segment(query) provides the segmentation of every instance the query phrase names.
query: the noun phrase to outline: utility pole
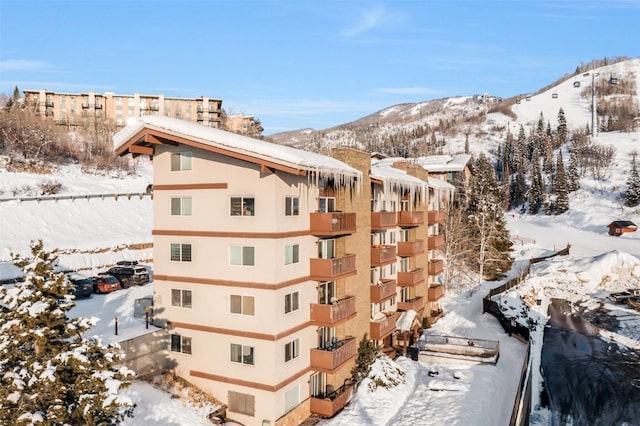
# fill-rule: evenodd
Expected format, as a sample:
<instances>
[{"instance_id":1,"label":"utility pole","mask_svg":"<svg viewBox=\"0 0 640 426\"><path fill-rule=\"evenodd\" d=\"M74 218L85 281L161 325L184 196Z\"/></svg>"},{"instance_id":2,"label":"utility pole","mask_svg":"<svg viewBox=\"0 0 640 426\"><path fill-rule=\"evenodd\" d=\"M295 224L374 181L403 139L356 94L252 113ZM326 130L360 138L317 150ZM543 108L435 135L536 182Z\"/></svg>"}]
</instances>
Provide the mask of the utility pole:
<instances>
[{"instance_id":1,"label":"utility pole","mask_svg":"<svg viewBox=\"0 0 640 426\"><path fill-rule=\"evenodd\" d=\"M597 122L596 99L595 77L599 75L599 73L592 73L591 97L592 103L592 108L591 131L591 136L593 137L597 136Z\"/></svg>"}]
</instances>

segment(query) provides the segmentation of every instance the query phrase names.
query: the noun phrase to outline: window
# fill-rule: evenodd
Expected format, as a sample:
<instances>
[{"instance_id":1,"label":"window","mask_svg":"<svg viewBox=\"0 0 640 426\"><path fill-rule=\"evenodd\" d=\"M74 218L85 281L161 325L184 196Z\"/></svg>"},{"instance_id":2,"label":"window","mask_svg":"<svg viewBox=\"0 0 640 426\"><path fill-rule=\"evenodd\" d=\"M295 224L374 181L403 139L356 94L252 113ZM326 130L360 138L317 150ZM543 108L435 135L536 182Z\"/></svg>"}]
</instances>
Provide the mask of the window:
<instances>
[{"instance_id":1,"label":"window","mask_svg":"<svg viewBox=\"0 0 640 426\"><path fill-rule=\"evenodd\" d=\"M240 393L232 391L228 391L228 405L229 411L235 412L241 414L242 414L254 417L255 413L255 399L254 395Z\"/></svg>"},{"instance_id":2,"label":"window","mask_svg":"<svg viewBox=\"0 0 640 426\"><path fill-rule=\"evenodd\" d=\"M246 315L254 315L254 297L252 296L230 295L230 312L232 313Z\"/></svg>"},{"instance_id":3,"label":"window","mask_svg":"<svg viewBox=\"0 0 640 426\"><path fill-rule=\"evenodd\" d=\"M325 240L320 240L318 243L318 257L324 259L331 259L335 258L336 250L336 239L327 239Z\"/></svg>"},{"instance_id":4,"label":"window","mask_svg":"<svg viewBox=\"0 0 640 426\"><path fill-rule=\"evenodd\" d=\"M318 285L318 304L331 304L336 297L336 284L334 280L330 282L323 282Z\"/></svg>"},{"instance_id":5,"label":"window","mask_svg":"<svg viewBox=\"0 0 640 426\"><path fill-rule=\"evenodd\" d=\"M299 295L298 291L293 293L287 294L285 296L285 313L288 313L299 309Z\"/></svg>"},{"instance_id":6,"label":"window","mask_svg":"<svg viewBox=\"0 0 640 426\"><path fill-rule=\"evenodd\" d=\"M285 215L288 216L295 216L299 215L299 198L297 197L291 197L287 196L289 197L285 197Z\"/></svg>"},{"instance_id":7,"label":"window","mask_svg":"<svg viewBox=\"0 0 640 426\"><path fill-rule=\"evenodd\" d=\"M230 360L233 362L245 364L250 365L254 365L254 348L250 346L231 343L230 348Z\"/></svg>"},{"instance_id":8,"label":"window","mask_svg":"<svg viewBox=\"0 0 640 426\"><path fill-rule=\"evenodd\" d=\"M187 308L192 308L192 292L189 290L171 289L171 302L172 306L182 307Z\"/></svg>"},{"instance_id":9,"label":"window","mask_svg":"<svg viewBox=\"0 0 640 426\"><path fill-rule=\"evenodd\" d=\"M300 346L299 339L290 342L285 345L285 362L287 362L298 357L299 356L299 352Z\"/></svg>"},{"instance_id":10,"label":"window","mask_svg":"<svg viewBox=\"0 0 640 426\"><path fill-rule=\"evenodd\" d=\"M248 246L230 246L230 265L254 266L254 247Z\"/></svg>"},{"instance_id":11,"label":"window","mask_svg":"<svg viewBox=\"0 0 640 426\"><path fill-rule=\"evenodd\" d=\"M318 211L323 213L330 212L334 212L335 210L335 203L336 199L333 197L319 197L318 200Z\"/></svg>"},{"instance_id":12,"label":"window","mask_svg":"<svg viewBox=\"0 0 640 426\"><path fill-rule=\"evenodd\" d=\"M187 354L192 354L191 339L192 338L183 336L176 334L171 334L171 351L175 352L179 352Z\"/></svg>"},{"instance_id":13,"label":"window","mask_svg":"<svg viewBox=\"0 0 640 426\"><path fill-rule=\"evenodd\" d=\"M192 213L192 201L191 197L171 197L171 216L190 216Z\"/></svg>"},{"instance_id":14,"label":"window","mask_svg":"<svg viewBox=\"0 0 640 426\"><path fill-rule=\"evenodd\" d=\"M174 261L191 262L192 258L192 249L191 244L187 244L171 243L171 260Z\"/></svg>"},{"instance_id":15,"label":"window","mask_svg":"<svg viewBox=\"0 0 640 426\"><path fill-rule=\"evenodd\" d=\"M389 243L392 244L396 244L396 232L394 231L388 231L389 235Z\"/></svg>"},{"instance_id":16,"label":"window","mask_svg":"<svg viewBox=\"0 0 640 426\"><path fill-rule=\"evenodd\" d=\"M400 239L398 240L402 242L406 242L410 241L409 238L409 230L407 229L401 229L399 234Z\"/></svg>"},{"instance_id":17,"label":"window","mask_svg":"<svg viewBox=\"0 0 640 426\"><path fill-rule=\"evenodd\" d=\"M191 166L192 152L180 152L178 153L171 153L171 171L184 171L191 170Z\"/></svg>"},{"instance_id":18,"label":"window","mask_svg":"<svg viewBox=\"0 0 640 426\"><path fill-rule=\"evenodd\" d=\"M252 197L230 197L230 216L255 216L255 199Z\"/></svg>"},{"instance_id":19,"label":"window","mask_svg":"<svg viewBox=\"0 0 640 426\"><path fill-rule=\"evenodd\" d=\"M297 244L293 245L287 245L285 248L285 265L293 264L299 262L299 246L300 245Z\"/></svg>"}]
</instances>

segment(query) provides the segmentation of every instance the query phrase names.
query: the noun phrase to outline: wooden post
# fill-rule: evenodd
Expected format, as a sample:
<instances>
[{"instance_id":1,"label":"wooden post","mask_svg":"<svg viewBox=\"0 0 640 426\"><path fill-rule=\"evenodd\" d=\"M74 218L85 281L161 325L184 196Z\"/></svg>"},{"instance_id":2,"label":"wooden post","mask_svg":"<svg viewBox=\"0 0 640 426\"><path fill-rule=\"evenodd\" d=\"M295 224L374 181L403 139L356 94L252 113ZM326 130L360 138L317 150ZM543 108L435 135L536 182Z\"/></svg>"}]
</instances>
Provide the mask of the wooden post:
<instances>
[{"instance_id":1,"label":"wooden post","mask_svg":"<svg viewBox=\"0 0 640 426\"><path fill-rule=\"evenodd\" d=\"M118 335L118 318L116 315L115 320L115 335Z\"/></svg>"},{"instance_id":2,"label":"wooden post","mask_svg":"<svg viewBox=\"0 0 640 426\"><path fill-rule=\"evenodd\" d=\"M149 327L149 307L146 307L145 310L145 321L146 329L150 328Z\"/></svg>"}]
</instances>

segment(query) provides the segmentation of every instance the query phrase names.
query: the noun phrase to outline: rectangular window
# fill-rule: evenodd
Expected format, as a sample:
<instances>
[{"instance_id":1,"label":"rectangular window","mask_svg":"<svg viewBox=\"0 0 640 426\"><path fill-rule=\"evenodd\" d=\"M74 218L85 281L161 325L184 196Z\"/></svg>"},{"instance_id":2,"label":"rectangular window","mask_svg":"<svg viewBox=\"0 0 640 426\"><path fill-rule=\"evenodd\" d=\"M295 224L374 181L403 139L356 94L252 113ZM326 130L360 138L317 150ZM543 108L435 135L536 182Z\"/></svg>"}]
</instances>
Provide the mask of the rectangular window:
<instances>
[{"instance_id":1,"label":"rectangular window","mask_svg":"<svg viewBox=\"0 0 640 426\"><path fill-rule=\"evenodd\" d=\"M228 391L228 405L229 411L250 416L252 417L255 416L255 399L254 395L240 393L232 391Z\"/></svg>"},{"instance_id":2,"label":"rectangular window","mask_svg":"<svg viewBox=\"0 0 640 426\"><path fill-rule=\"evenodd\" d=\"M330 212L334 212L335 210L335 203L336 199L333 197L319 197L318 200L318 211L323 213Z\"/></svg>"},{"instance_id":3,"label":"rectangular window","mask_svg":"<svg viewBox=\"0 0 640 426\"><path fill-rule=\"evenodd\" d=\"M299 246L300 245L297 244L293 245L289 245L285 246L285 265L293 264L299 262Z\"/></svg>"},{"instance_id":4,"label":"rectangular window","mask_svg":"<svg viewBox=\"0 0 640 426\"><path fill-rule=\"evenodd\" d=\"M190 216L192 213L192 197L171 197L171 216Z\"/></svg>"},{"instance_id":5,"label":"rectangular window","mask_svg":"<svg viewBox=\"0 0 640 426\"><path fill-rule=\"evenodd\" d=\"M335 258L336 250L336 239L327 239L325 240L320 240L318 243L318 257L324 259L331 259Z\"/></svg>"},{"instance_id":6,"label":"rectangular window","mask_svg":"<svg viewBox=\"0 0 640 426\"><path fill-rule=\"evenodd\" d=\"M191 262L192 258L192 249L191 244L186 244L172 243L171 246L171 261Z\"/></svg>"},{"instance_id":7,"label":"rectangular window","mask_svg":"<svg viewBox=\"0 0 640 426\"><path fill-rule=\"evenodd\" d=\"M298 291L293 293L287 294L285 296L285 313L288 313L299 309L299 295Z\"/></svg>"},{"instance_id":8,"label":"rectangular window","mask_svg":"<svg viewBox=\"0 0 640 426\"><path fill-rule=\"evenodd\" d=\"M171 351L175 352L179 352L187 354L192 354L191 339L192 338L183 336L176 334L171 334Z\"/></svg>"},{"instance_id":9,"label":"rectangular window","mask_svg":"<svg viewBox=\"0 0 640 426\"><path fill-rule=\"evenodd\" d=\"M254 258L254 247L246 246L230 246L230 265L254 266L255 263Z\"/></svg>"},{"instance_id":10,"label":"rectangular window","mask_svg":"<svg viewBox=\"0 0 640 426\"><path fill-rule=\"evenodd\" d=\"M191 170L192 164L191 165L192 156L192 152L181 152L177 153L171 153L171 171L184 171Z\"/></svg>"},{"instance_id":11,"label":"rectangular window","mask_svg":"<svg viewBox=\"0 0 640 426\"><path fill-rule=\"evenodd\" d=\"M285 215L288 216L295 216L299 215L299 197L285 197Z\"/></svg>"},{"instance_id":12,"label":"rectangular window","mask_svg":"<svg viewBox=\"0 0 640 426\"><path fill-rule=\"evenodd\" d=\"M290 342L285 345L285 362L287 362L298 357L299 356L299 352L300 346L299 339L297 339L291 342Z\"/></svg>"},{"instance_id":13,"label":"rectangular window","mask_svg":"<svg viewBox=\"0 0 640 426\"><path fill-rule=\"evenodd\" d=\"M230 197L230 216L255 216L255 199L252 197Z\"/></svg>"},{"instance_id":14,"label":"rectangular window","mask_svg":"<svg viewBox=\"0 0 640 426\"><path fill-rule=\"evenodd\" d=\"M246 315L254 315L254 297L252 296L230 295L230 312L232 313Z\"/></svg>"},{"instance_id":15,"label":"rectangular window","mask_svg":"<svg viewBox=\"0 0 640 426\"><path fill-rule=\"evenodd\" d=\"M250 346L231 343L230 348L230 360L233 362L245 364L250 365L254 365L254 348Z\"/></svg>"},{"instance_id":16,"label":"rectangular window","mask_svg":"<svg viewBox=\"0 0 640 426\"><path fill-rule=\"evenodd\" d=\"M172 289L171 292L172 302L172 306L182 307L187 308L192 308L192 292L189 290Z\"/></svg>"}]
</instances>

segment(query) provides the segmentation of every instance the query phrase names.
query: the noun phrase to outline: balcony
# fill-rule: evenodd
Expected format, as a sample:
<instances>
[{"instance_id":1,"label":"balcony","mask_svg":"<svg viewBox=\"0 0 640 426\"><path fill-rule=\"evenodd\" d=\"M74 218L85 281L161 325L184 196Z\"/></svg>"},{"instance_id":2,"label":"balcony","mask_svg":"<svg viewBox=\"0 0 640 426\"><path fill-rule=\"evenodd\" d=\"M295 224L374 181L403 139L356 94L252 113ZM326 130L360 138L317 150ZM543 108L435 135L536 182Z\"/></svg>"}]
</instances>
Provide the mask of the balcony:
<instances>
[{"instance_id":1,"label":"balcony","mask_svg":"<svg viewBox=\"0 0 640 426\"><path fill-rule=\"evenodd\" d=\"M95 105L95 109L102 109L102 103L96 102Z\"/></svg>"},{"instance_id":2,"label":"balcony","mask_svg":"<svg viewBox=\"0 0 640 426\"><path fill-rule=\"evenodd\" d=\"M198 105L197 107L197 111L198 113L202 113L203 111L203 107L202 105Z\"/></svg>"},{"instance_id":3,"label":"balcony","mask_svg":"<svg viewBox=\"0 0 640 426\"><path fill-rule=\"evenodd\" d=\"M331 326L344 320L348 319L356 314L356 301L355 296L349 296L344 299L339 300L331 304L310 304L310 316L311 320L314 325Z\"/></svg>"},{"instance_id":4,"label":"balcony","mask_svg":"<svg viewBox=\"0 0 640 426\"><path fill-rule=\"evenodd\" d=\"M46 100L45 103L45 107L54 107L54 101L52 100Z\"/></svg>"},{"instance_id":5,"label":"balcony","mask_svg":"<svg viewBox=\"0 0 640 426\"><path fill-rule=\"evenodd\" d=\"M150 110L153 111L158 111L159 109L159 105L155 104L153 104L150 106Z\"/></svg>"},{"instance_id":6,"label":"balcony","mask_svg":"<svg viewBox=\"0 0 640 426\"><path fill-rule=\"evenodd\" d=\"M310 259L310 279L318 281L332 281L342 277L356 273L356 256L353 254L349 254L344 256L330 259L318 258L314 258Z\"/></svg>"},{"instance_id":7,"label":"balcony","mask_svg":"<svg viewBox=\"0 0 640 426\"><path fill-rule=\"evenodd\" d=\"M211 113L218 113L220 112L219 109L213 107L209 107L208 112Z\"/></svg>"},{"instance_id":8,"label":"balcony","mask_svg":"<svg viewBox=\"0 0 640 426\"><path fill-rule=\"evenodd\" d=\"M424 282L425 278L424 269L418 268L411 271L403 272L397 272L397 281L399 286L404 287L412 287L419 284Z\"/></svg>"},{"instance_id":9,"label":"balcony","mask_svg":"<svg viewBox=\"0 0 640 426\"><path fill-rule=\"evenodd\" d=\"M443 210L430 210L432 211L428 211L428 222L429 224L440 223L444 222L445 218L445 211Z\"/></svg>"},{"instance_id":10,"label":"balcony","mask_svg":"<svg viewBox=\"0 0 640 426\"><path fill-rule=\"evenodd\" d=\"M325 394L315 395L310 398L310 411L314 414L326 418L332 417L344 408L347 403L350 399L353 391L353 385L349 384L345 384L335 391L329 392Z\"/></svg>"},{"instance_id":11,"label":"balcony","mask_svg":"<svg viewBox=\"0 0 640 426\"><path fill-rule=\"evenodd\" d=\"M54 116L54 111L51 109L46 109L45 111L45 115L46 117L50 117Z\"/></svg>"},{"instance_id":12,"label":"balcony","mask_svg":"<svg viewBox=\"0 0 640 426\"><path fill-rule=\"evenodd\" d=\"M423 297L417 297L408 301L398 302L397 306L399 310L407 311L412 310L416 312L419 312L424 309L424 302Z\"/></svg>"},{"instance_id":13,"label":"balcony","mask_svg":"<svg viewBox=\"0 0 640 426\"><path fill-rule=\"evenodd\" d=\"M444 263L442 259L437 259L435 260L431 260L429 261L428 270L428 274L431 276L435 276L443 272L444 270Z\"/></svg>"},{"instance_id":14,"label":"balcony","mask_svg":"<svg viewBox=\"0 0 640 426\"><path fill-rule=\"evenodd\" d=\"M428 249L431 250L442 248L444 245L444 236L442 235L434 235L428 237Z\"/></svg>"},{"instance_id":15,"label":"balcony","mask_svg":"<svg viewBox=\"0 0 640 426\"><path fill-rule=\"evenodd\" d=\"M379 266L392 263L396 261L396 246L392 245L375 245L371 247L371 266Z\"/></svg>"},{"instance_id":16,"label":"balcony","mask_svg":"<svg viewBox=\"0 0 640 426\"><path fill-rule=\"evenodd\" d=\"M82 104L82 108L84 109L88 109L89 107L89 103L87 102L83 102Z\"/></svg>"},{"instance_id":17,"label":"balcony","mask_svg":"<svg viewBox=\"0 0 640 426\"><path fill-rule=\"evenodd\" d=\"M354 233L356 230L356 213L331 212L326 213L310 213L310 231L312 235L319 236L329 236L346 235Z\"/></svg>"},{"instance_id":18,"label":"balcony","mask_svg":"<svg viewBox=\"0 0 640 426\"><path fill-rule=\"evenodd\" d=\"M203 115L204 114L198 113L197 116L197 121L200 122L204 120Z\"/></svg>"},{"instance_id":19,"label":"balcony","mask_svg":"<svg viewBox=\"0 0 640 426\"><path fill-rule=\"evenodd\" d=\"M379 320L370 320L370 334L372 340L381 340L390 334L396 329L397 313L395 312L384 316L384 318Z\"/></svg>"},{"instance_id":20,"label":"balcony","mask_svg":"<svg viewBox=\"0 0 640 426\"><path fill-rule=\"evenodd\" d=\"M331 374L342 365L356 356L358 351L356 339L354 338L349 338L338 342L333 346L329 348L312 348L310 356L310 365L313 370L325 372Z\"/></svg>"},{"instance_id":21,"label":"balcony","mask_svg":"<svg viewBox=\"0 0 640 426\"><path fill-rule=\"evenodd\" d=\"M397 244L398 256L402 257L406 257L413 256L420 253L424 253L424 240L418 240L407 242L398 242Z\"/></svg>"},{"instance_id":22,"label":"balcony","mask_svg":"<svg viewBox=\"0 0 640 426\"><path fill-rule=\"evenodd\" d=\"M371 230L383 230L397 226L397 212L371 212Z\"/></svg>"},{"instance_id":23,"label":"balcony","mask_svg":"<svg viewBox=\"0 0 640 426\"><path fill-rule=\"evenodd\" d=\"M428 299L431 303L440 299L444 296L444 286L442 285L435 285L437 286L433 286L429 287L428 292Z\"/></svg>"},{"instance_id":24,"label":"balcony","mask_svg":"<svg viewBox=\"0 0 640 426\"><path fill-rule=\"evenodd\" d=\"M400 211L398 214L398 226L403 227L414 227L424 223L424 211Z\"/></svg>"},{"instance_id":25,"label":"balcony","mask_svg":"<svg viewBox=\"0 0 640 426\"><path fill-rule=\"evenodd\" d=\"M372 284L370 287L370 299L371 303L381 303L385 300L396 295L397 285L396 280L390 279L380 279L381 284Z\"/></svg>"}]
</instances>

